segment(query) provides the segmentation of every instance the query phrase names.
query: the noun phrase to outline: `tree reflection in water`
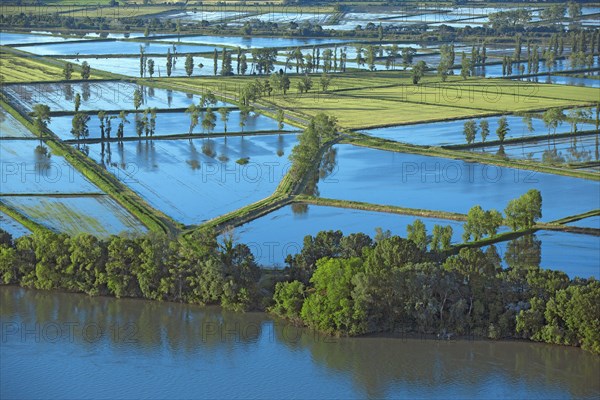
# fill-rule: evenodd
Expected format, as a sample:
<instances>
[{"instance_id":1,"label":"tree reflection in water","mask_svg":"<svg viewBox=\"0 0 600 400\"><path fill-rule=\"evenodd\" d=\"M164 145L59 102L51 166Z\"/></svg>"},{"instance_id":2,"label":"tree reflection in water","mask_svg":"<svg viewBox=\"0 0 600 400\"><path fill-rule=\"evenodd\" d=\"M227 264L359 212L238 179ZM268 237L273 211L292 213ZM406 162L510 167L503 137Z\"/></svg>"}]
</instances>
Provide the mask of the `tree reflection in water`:
<instances>
[{"instance_id":1,"label":"tree reflection in water","mask_svg":"<svg viewBox=\"0 0 600 400\"><path fill-rule=\"evenodd\" d=\"M64 357L78 363L77 357L95 357L121 355L123 363L140 362L154 363L152 369L168 374L174 359L177 363L177 374L186 375L187 370L231 368L234 374L248 356L260 361L262 354L278 355L276 362L289 367L287 371L276 371L279 378L294 375L294 363L304 359L303 352L310 353L309 366L315 365L319 374L326 368L331 377L331 385L340 384L340 379L350 378L357 397L378 398L403 395L411 397L471 397L472 392L494 394L503 397L512 388L520 393L574 397L595 397L600 390L597 375L600 359L580 349L516 341L440 341L418 338L372 336L359 338L337 338L323 336L309 330L292 326L279 319L274 320L264 313L239 313L223 311L219 308L142 300L90 297L85 295L39 291L3 286L0 290L0 319L5 323L29 324L68 323L75 324L73 340L65 339L64 346L80 347L81 352L71 351ZM273 372L270 361L268 365L256 364L255 368L262 369L266 385ZM93 325L94 329L88 330L88 335L100 328L104 333L95 340L85 337L83 327ZM190 381L190 386L178 387L177 391L187 397L197 388ZM58 346L44 341L26 344L31 347ZM16 351L10 341L20 338L12 335L3 351ZM289 386L291 382L277 381L268 383ZM319 388L311 388L313 394L321 393Z\"/></svg>"}]
</instances>

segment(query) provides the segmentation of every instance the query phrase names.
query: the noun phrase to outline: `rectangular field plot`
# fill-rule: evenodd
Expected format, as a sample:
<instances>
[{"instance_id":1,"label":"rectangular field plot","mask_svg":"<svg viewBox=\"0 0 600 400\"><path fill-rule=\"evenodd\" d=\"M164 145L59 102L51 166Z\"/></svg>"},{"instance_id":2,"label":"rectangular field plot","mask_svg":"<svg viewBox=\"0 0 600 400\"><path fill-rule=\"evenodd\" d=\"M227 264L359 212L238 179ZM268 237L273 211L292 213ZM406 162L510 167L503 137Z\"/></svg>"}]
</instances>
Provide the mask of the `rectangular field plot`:
<instances>
[{"instance_id":1,"label":"rectangular field plot","mask_svg":"<svg viewBox=\"0 0 600 400\"><path fill-rule=\"evenodd\" d=\"M297 142L295 135L266 135L262 136L221 137L212 139L137 141L118 144L106 142L103 154L101 144L90 145L89 157L103 165L153 206L176 220L186 224L197 224L265 198L274 192L289 166L288 157L292 148Z\"/></svg>"},{"instance_id":2,"label":"rectangular field plot","mask_svg":"<svg viewBox=\"0 0 600 400\"><path fill-rule=\"evenodd\" d=\"M232 47L253 48L276 47L295 47L330 44L341 43L347 42L347 40L335 39L305 38L250 37L218 36L183 36L179 39L184 43L189 43L200 44L219 47L226 46ZM157 42L164 41L172 42L178 40L173 38L158 39ZM177 48L180 53L182 52L178 44ZM209 50L212 51L213 47Z\"/></svg>"},{"instance_id":3,"label":"rectangular field plot","mask_svg":"<svg viewBox=\"0 0 600 400\"><path fill-rule=\"evenodd\" d=\"M173 54L173 46L169 44L149 41L126 41L122 40L112 41L96 41L90 40L85 42L67 43L44 44L29 46L17 46L16 49L38 55L55 56L65 56L80 55L84 56L118 54L140 54L140 45L146 54L162 54L166 55L169 49ZM208 53L214 50L214 46L186 45L176 45L177 52L181 54L190 53ZM87 60L94 69L93 59ZM185 60L181 58L182 63Z\"/></svg>"},{"instance_id":4,"label":"rectangular field plot","mask_svg":"<svg viewBox=\"0 0 600 400\"><path fill-rule=\"evenodd\" d=\"M131 57L104 57L106 58L96 57L91 61L86 59L70 60L64 59L64 61L80 64L86 61L93 62L93 68L136 78L140 76L139 56ZM213 62L212 58L207 57L193 56L194 66L192 77L199 76L214 76ZM166 56L152 56L147 59L152 59L155 63L153 78L167 77L166 60ZM185 66L185 56L177 58L171 72L171 77L187 77ZM234 55L232 62L232 67L233 71L237 71L237 62ZM218 63L217 75L221 75L221 62ZM145 76L149 77L148 71ZM199 64L203 65L202 69Z\"/></svg>"},{"instance_id":5,"label":"rectangular field plot","mask_svg":"<svg viewBox=\"0 0 600 400\"><path fill-rule=\"evenodd\" d=\"M466 213L473 205L479 205L485 209L493 208L503 211L509 200L519 197L530 189L539 189L543 197L542 221L550 221L597 208L600 201L600 192L595 181L529 171L427 156L405 154L346 145L334 145L337 152L333 173L319 182L318 191L321 197L444 211Z\"/></svg>"},{"instance_id":6,"label":"rectangular field plot","mask_svg":"<svg viewBox=\"0 0 600 400\"><path fill-rule=\"evenodd\" d=\"M0 35L0 45L13 45L35 43L63 42L67 42L75 40L81 40L81 38L73 37L63 37L54 35L44 34L20 33L2 32Z\"/></svg>"},{"instance_id":7,"label":"rectangular field plot","mask_svg":"<svg viewBox=\"0 0 600 400\"><path fill-rule=\"evenodd\" d=\"M297 254L303 245L303 240L306 235L316 235L319 231L328 230L341 230L345 235L362 232L374 238L375 234L375 227L390 230L393 234L406 237L406 227L417 219L422 219L430 235L435 224L444 226L449 225L453 228L453 243L460 242L463 230L462 223L458 221L419 217L380 212L321 206L298 204L293 204L281 208L253 221L236 228L233 235L236 240L249 246L259 264L268 267L283 267L286 256Z\"/></svg>"},{"instance_id":8,"label":"rectangular field plot","mask_svg":"<svg viewBox=\"0 0 600 400\"><path fill-rule=\"evenodd\" d=\"M100 196L80 197L47 197L43 196L27 197L18 197L4 196L0 197L0 201L15 209L30 219L54 231L67 233L72 235L80 233L88 233L100 236L107 236L124 232L141 233L146 231L145 227L136 219L111 198L105 195Z\"/></svg>"},{"instance_id":9,"label":"rectangular field plot","mask_svg":"<svg viewBox=\"0 0 600 400\"><path fill-rule=\"evenodd\" d=\"M76 83L70 84L62 83L18 85L5 85L2 91L10 97L25 110L30 111L34 105L39 103L48 105L51 111L74 111L74 101L76 93L81 95L80 111L105 110L112 110L117 111L134 109L133 98L134 92L138 85L124 82L111 81L99 83ZM142 93L142 104L139 109L153 107L161 109L174 108L186 108L192 104L198 104L201 96L172 90L151 88L144 86L139 86ZM224 102L218 102L215 107L227 106Z\"/></svg>"},{"instance_id":10,"label":"rectangular field plot","mask_svg":"<svg viewBox=\"0 0 600 400\"><path fill-rule=\"evenodd\" d=\"M0 107L0 138L17 138L34 137L34 135L22 124L4 109Z\"/></svg>"},{"instance_id":11,"label":"rectangular field plot","mask_svg":"<svg viewBox=\"0 0 600 400\"><path fill-rule=\"evenodd\" d=\"M481 79L472 81L432 84L413 88L409 86L403 87L376 88L343 92L339 96L348 97L360 102L366 99L383 100L393 102L400 102L400 112L404 102L439 106L450 109L459 108L475 110L502 112L533 110L542 108L563 107L589 103L596 101L598 97L596 89L590 88L566 88L560 85L543 85L511 81L498 84L496 80L489 81L486 85Z\"/></svg>"},{"instance_id":12,"label":"rectangular field plot","mask_svg":"<svg viewBox=\"0 0 600 400\"><path fill-rule=\"evenodd\" d=\"M551 138L534 142L509 144L502 146L489 146L472 149L472 151L483 152L491 154L505 155L510 159L529 159L537 161L557 164L564 163L598 161L599 157L599 144L598 139L594 136L583 136L575 138L565 138L555 139Z\"/></svg>"},{"instance_id":13,"label":"rectangular field plot","mask_svg":"<svg viewBox=\"0 0 600 400\"><path fill-rule=\"evenodd\" d=\"M7 232L11 235L13 239L30 234L31 233L27 228L17 221L8 215L1 211L0 212L0 229L1 229Z\"/></svg>"},{"instance_id":14,"label":"rectangular field plot","mask_svg":"<svg viewBox=\"0 0 600 400\"><path fill-rule=\"evenodd\" d=\"M97 193L101 191L62 157L51 153L50 149L45 145L40 148L39 142L34 140L2 140L0 144L0 194L4 195L13 194L50 194L73 193Z\"/></svg>"},{"instance_id":15,"label":"rectangular field plot","mask_svg":"<svg viewBox=\"0 0 600 400\"><path fill-rule=\"evenodd\" d=\"M367 135L390 140L418 145L431 146L466 144L464 132L464 124L468 119L448 121L386 127L363 131ZM533 131L529 131L526 123L521 116L507 116L507 122L510 130L506 135L506 139L518 138L536 135L545 135L548 131L541 118L531 118ZM498 125L499 116L483 118L471 118L477 123L478 131L475 142L481 142L479 123L483 120L488 120L489 134L485 141L493 141L498 140L496 133ZM571 131L571 125L564 123L557 128L556 133L566 133ZM582 124L577 125L578 131L594 130L594 124Z\"/></svg>"},{"instance_id":16,"label":"rectangular field plot","mask_svg":"<svg viewBox=\"0 0 600 400\"><path fill-rule=\"evenodd\" d=\"M476 111L468 109L455 108L421 104L403 103L367 98L351 98L334 94L318 94L305 95L296 97L289 96L287 99L279 98L274 99L283 107L289 107L294 110L312 116L322 112L336 117L340 126L350 129L365 129L385 125L416 122L427 120L438 120L446 118L465 118L472 115L483 115L490 114L490 111Z\"/></svg>"},{"instance_id":17,"label":"rectangular field plot","mask_svg":"<svg viewBox=\"0 0 600 400\"><path fill-rule=\"evenodd\" d=\"M61 68L54 65L49 65L33 59L29 57L22 57L0 51L0 77L4 83L43 81L61 80L64 76Z\"/></svg>"},{"instance_id":18,"label":"rectangular field plot","mask_svg":"<svg viewBox=\"0 0 600 400\"><path fill-rule=\"evenodd\" d=\"M179 111L178 113L157 113L156 122L156 128L154 136L159 136L181 134L188 134L190 131L190 115ZM278 122L265 116L253 114L245 120L244 132L271 131L275 132L278 131ZM61 116L52 118L49 128L63 140L74 139L73 135L70 133L73 116ZM137 123L135 114L130 114L126 117L128 122L124 126L124 137L138 137L136 128L136 124L140 124L142 120L142 113L138 113ZM240 112L236 110L232 110L228 116L227 125L227 133L238 133L242 131L240 124ZM225 130L225 126L217 110L214 110L216 118L216 126L212 132L203 131L201 124L202 118L202 114L200 117L200 122L192 131L193 134L204 133L223 134ZM92 115L88 124L89 132L90 130L89 138L101 138L100 122L97 116ZM120 119L115 115L111 115L115 117L111 123L111 137L115 138L117 129ZM284 131L297 131L297 128L284 124ZM145 130L142 136L145 137Z\"/></svg>"}]
</instances>

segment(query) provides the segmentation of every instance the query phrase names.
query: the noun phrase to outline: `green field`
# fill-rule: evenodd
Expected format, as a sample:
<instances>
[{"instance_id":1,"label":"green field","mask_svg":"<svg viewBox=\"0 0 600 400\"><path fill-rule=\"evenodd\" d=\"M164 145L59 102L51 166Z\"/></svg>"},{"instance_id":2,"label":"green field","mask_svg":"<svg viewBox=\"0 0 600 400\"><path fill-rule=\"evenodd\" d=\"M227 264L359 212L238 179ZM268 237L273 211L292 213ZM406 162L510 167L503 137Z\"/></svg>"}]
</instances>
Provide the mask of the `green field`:
<instances>
[{"instance_id":1,"label":"green field","mask_svg":"<svg viewBox=\"0 0 600 400\"><path fill-rule=\"evenodd\" d=\"M17 56L0 51L0 81L4 83L14 83L40 81L49 81L60 80L64 78L62 68L41 62L33 58Z\"/></svg>"},{"instance_id":2,"label":"green field","mask_svg":"<svg viewBox=\"0 0 600 400\"><path fill-rule=\"evenodd\" d=\"M437 121L448 119L540 110L557 107L565 108L580 105L592 105L600 100L597 89L523 82L501 79L475 79L463 80L458 77L450 77L447 82L441 82L437 76L428 76L418 85L413 85L407 72L365 73L334 74L329 90L323 93L319 87L319 75L313 76L313 89L308 93L300 95L295 88L298 77L291 77L290 89L286 95L274 92L268 97L261 100L264 104L280 107L298 115L308 117L324 112L336 116L341 127L351 129L362 129L400 124ZM257 77L210 78L185 78L169 79L169 83L180 89L201 92L208 89L235 98L243 86Z\"/></svg>"},{"instance_id":3,"label":"green field","mask_svg":"<svg viewBox=\"0 0 600 400\"><path fill-rule=\"evenodd\" d=\"M30 220L49 229L59 232L63 232L73 235L83 232L105 237L114 234L118 234L124 231L142 233L148 231L139 221L108 196L102 195L98 196L75 197L45 196L21 197L4 196L0 199L0 203L12 208Z\"/></svg>"}]
</instances>

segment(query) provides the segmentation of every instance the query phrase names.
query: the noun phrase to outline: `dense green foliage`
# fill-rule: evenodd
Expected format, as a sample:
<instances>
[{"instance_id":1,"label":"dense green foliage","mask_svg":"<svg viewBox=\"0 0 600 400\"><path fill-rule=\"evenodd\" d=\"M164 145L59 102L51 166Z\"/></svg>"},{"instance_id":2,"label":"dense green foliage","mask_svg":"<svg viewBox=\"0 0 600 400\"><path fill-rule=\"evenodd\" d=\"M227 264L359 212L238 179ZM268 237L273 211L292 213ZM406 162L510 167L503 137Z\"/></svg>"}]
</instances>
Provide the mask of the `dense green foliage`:
<instances>
[{"instance_id":1,"label":"dense green foliage","mask_svg":"<svg viewBox=\"0 0 600 400\"><path fill-rule=\"evenodd\" d=\"M259 289L260 272L248 247L225 236L219 244L213 232L199 231L175 239L152 233L141 237L113 236L104 240L85 234L73 236L42 231L14 240L6 233L0 230L0 282L47 290L59 289L96 295L108 295L218 305L237 310L251 309L271 303L271 312L331 335L357 335L375 332L412 332L443 335L473 335L491 338L520 338L581 347L600 354L600 283L594 279L569 279L564 272L540 269L541 245L532 235L522 236L508 243L504 258L507 268L502 268L501 259L493 245L486 249L466 248L448 253L452 231L446 227L436 226L430 241L420 220L416 220L408 229L410 240L379 230L374 240L361 232L345 236L339 231L322 231L314 237L306 235L301 252L286 259L288 266L270 286Z\"/></svg>"},{"instance_id":2,"label":"dense green foliage","mask_svg":"<svg viewBox=\"0 0 600 400\"><path fill-rule=\"evenodd\" d=\"M508 269L502 269L498 254L492 245L486 250L463 248L459 253L442 260L437 260L434 252L427 252L411 241L396 236L386 237L374 242L359 235L344 236L339 232L321 232L315 237L306 236L302 252L290 260L290 281L276 285L273 312L321 331L338 335L356 335L374 332L415 332L433 334L477 335L493 339L506 338L526 338L539 341L579 346L600 354L600 283L592 278L570 280L563 272L540 269L539 265L539 247L526 236L511 242L506 255ZM531 257L537 247L538 255Z\"/></svg>"},{"instance_id":3,"label":"dense green foliage","mask_svg":"<svg viewBox=\"0 0 600 400\"><path fill-rule=\"evenodd\" d=\"M291 173L295 179L299 179L307 173L310 168L316 163L319 156L322 145L334 139L337 133L336 118L320 113L310 120L308 127L298 137L298 144L293 149L290 158L292 164Z\"/></svg>"},{"instance_id":4,"label":"dense green foliage","mask_svg":"<svg viewBox=\"0 0 600 400\"><path fill-rule=\"evenodd\" d=\"M112 295L118 297L138 297L156 300L166 300L202 304L220 304L231 309L245 309L255 307L258 300L257 283L259 270L248 247L226 238L220 245L213 233L196 231L188 236L181 236L174 241L164 235L152 233L141 237L112 236L106 240L101 240L91 235L83 234L72 237L67 235L48 232L37 232L29 236L18 238L13 243L8 234L3 234L0 246L0 281L5 284L18 284L39 289L60 289L96 295Z\"/></svg>"}]
</instances>

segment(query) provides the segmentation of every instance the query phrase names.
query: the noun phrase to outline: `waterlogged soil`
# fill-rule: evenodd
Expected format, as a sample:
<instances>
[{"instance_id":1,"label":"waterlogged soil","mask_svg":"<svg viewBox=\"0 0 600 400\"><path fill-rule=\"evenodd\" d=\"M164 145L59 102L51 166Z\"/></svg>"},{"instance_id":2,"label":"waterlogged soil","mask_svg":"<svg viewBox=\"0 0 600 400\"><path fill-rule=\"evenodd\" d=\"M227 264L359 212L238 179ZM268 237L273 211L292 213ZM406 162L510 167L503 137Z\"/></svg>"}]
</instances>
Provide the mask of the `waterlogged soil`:
<instances>
[{"instance_id":1,"label":"waterlogged soil","mask_svg":"<svg viewBox=\"0 0 600 400\"><path fill-rule=\"evenodd\" d=\"M600 203L600 195L597 182L593 181L531 171L433 157L379 150L343 144L334 146L337 156L331 173L319 182L317 190L321 197L444 211L466 213L473 205L480 205L485 209L504 210L509 200L519 197L530 189L539 189L543 197L542 220L550 221L570 215L590 211Z\"/></svg>"},{"instance_id":2,"label":"waterlogged soil","mask_svg":"<svg viewBox=\"0 0 600 400\"><path fill-rule=\"evenodd\" d=\"M30 398L52 397L85 398L91 392L106 397L116 392L125 397L192 398L200 393L207 398L293 398L299 393L310 399L421 398L563 398L596 399L600 393L597 371L600 367L600 358L580 349L539 343L516 341L460 340L439 341L422 338L389 338L385 337L337 338L326 337L287 324L262 313L233 313L213 307L201 307L176 303L102 297L32 290L0 285L0 321L6 329L0 360L2 375L1 398L25 397ZM57 341L49 332L58 326L63 334ZM33 385L30 381L50 381L53 385ZM23 332L37 331L39 335L29 333L21 340Z\"/></svg>"},{"instance_id":3,"label":"waterlogged soil","mask_svg":"<svg viewBox=\"0 0 600 400\"><path fill-rule=\"evenodd\" d=\"M154 88L127 82L110 81L98 83L87 82L70 84L64 83L53 83L47 84L43 83L23 85L5 85L2 92L11 97L15 103L27 111L31 111L35 104L47 104L52 112L61 111L74 112L74 103L76 94L80 94L81 100L80 111L108 110L134 110L133 98L136 88L140 88L142 95L142 103L140 110L154 107L158 109L185 108L192 104L199 105L202 96L173 90ZM214 107L229 106L225 103L218 102Z\"/></svg>"},{"instance_id":4,"label":"waterlogged soil","mask_svg":"<svg viewBox=\"0 0 600 400\"><path fill-rule=\"evenodd\" d=\"M182 36L179 40L184 43L204 44L209 45L216 46L218 49L223 46L251 48L295 47L341 43L347 42L347 40L335 39L305 38L256 37L245 37L215 36L205 36L200 35L196 36ZM164 38L156 41L167 41L172 42L177 41L177 38ZM181 52L179 45L177 45L178 52ZM210 51L214 51L212 47Z\"/></svg>"},{"instance_id":5,"label":"waterlogged soil","mask_svg":"<svg viewBox=\"0 0 600 400\"><path fill-rule=\"evenodd\" d=\"M0 210L0 229L1 229L7 232L11 235L13 239L30 234L31 233L27 228L17 221L5 213Z\"/></svg>"},{"instance_id":6,"label":"waterlogged soil","mask_svg":"<svg viewBox=\"0 0 600 400\"><path fill-rule=\"evenodd\" d=\"M190 134L190 115L183 112L171 113L162 113L158 112L156 118L155 136ZM278 131L278 122L265 116L253 114L245 120L244 132L263 131ZM71 132L73 116L61 116L52 118L49 128L63 140L75 139ZM192 134L208 133L213 134L225 134L225 125L218 112L214 110L216 117L216 126L211 132L203 131L201 124L203 116L199 118L199 124L192 130ZM228 116L227 127L227 133L242 133L241 122L240 111L232 110ZM136 114L129 114L126 118L128 122L124 124L124 137L138 137L136 129ZM88 138L101 138L100 122L97 116L92 115L88 123L89 133ZM111 119L111 138L115 138L118 126L121 121L116 114L108 114L115 119ZM297 131L298 129L285 123L282 131ZM138 113L138 121L142 120L143 114ZM141 138L146 138L144 129Z\"/></svg>"},{"instance_id":7,"label":"waterlogged soil","mask_svg":"<svg viewBox=\"0 0 600 400\"><path fill-rule=\"evenodd\" d=\"M234 229L234 238L240 242L248 245L252 251L258 263L266 267L284 267L286 256L298 254L303 245L303 240L306 235L315 236L318 232L326 230L340 230L346 235L353 233L365 233L373 238L376 233L375 228L381 228L399 236L406 237L407 232L406 227L417 219L423 221L430 235L434 225L450 225L453 229L452 239L454 243L460 242L463 230L463 223L458 221L419 217L380 212L301 204L292 204L279 209Z\"/></svg>"},{"instance_id":8,"label":"waterlogged soil","mask_svg":"<svg viewBox=\"0 0 600 400\"><path fill-rule=\"evenodd\" d=\"M146 40L147 41L130 41L122 40L96 41L91 40L83 42L71 43L41 44L39 45L15 47L16 49L31 53L38 55L53 56L85 56L119 54L140 54L140 46L146 54L162 54L166 55L169 49L173 54L173 46L169 44ZM175 50L179 53L206 53L214 51L214 47L210 46L190 45L177 45ZM88 60L91 67L94 68L93 58Z\"/></svg>"},{"instance_id":9,"label":"waterlogged soil","mask_svg":"<svg viewBox=\"0 0 600 400\"><path fill-rule=\"evenodd\" d=\"M135 233L142 233L147 230L139 221L108 196L102 195L91 197L18 197L4 196L0 197L0 201L12 207L29 219L52 230L73 235L81 233L87 233L102 237L124 232Z\"/></svg>"},{"instance_id":10,"label":"waterlogged soil","mask_svg":"<svg viewBox=\"0 0 600 400\"><path fill-rule=\"evenodd\" d=\"M68 42L76 40L81 40L81 38L73 37L64 37L49 35L36 34L24 33L20 33L0 32L0 45L11 45L24 44L35 43L58 42Z\"/></svg>"},{"instance_id":11,"label":"waterlogged soil","mask_svg":"<svg viewBox=\"0 0 600 400\"><path fill-rule=\"evenodd\" d=\"M192 21L199 22L203 21L218 22L239 18L247 15L249 12L239 11L207 11L200 10L196 11L188 11L178 12L180 11L165 13L160 16L161 19L173 20Z\"/></svg>"},{"instance_id":12,"label":"waterlogged soil","mask_svg":"<svg viewBox=\"0 0 600 400\"><path fill-rule=\"evenodd\" d=\"M27 194L31 193L40 194L85 193L97 193L101 191L62 157L55 154L45 145L46 153L41 152L39 148L40 142L33 140L2 140L0 144L1 172L2 178L0 194L4 195L11 194Z\"/></svg>"},{"instance_id":13,"label":"waterlogged soil","mask_svg":"<svg viewBox=\"0 0 600 400\"><path fill-rule=\"evenodd\" d=\"M0 107L0 138L18 138L33 137L34 135L22 124L4 109Z\"/></svg>"},{"instance_id":14,"label":"waterlogged soil","mask_svg":"<svg viewBox=\"0 0 600 400\"><path fill-rule=\"evenodd\" d=\"M154 207L184 224L198 224L267 197L273 193L289 167L288 157L292 148L297 142L295 135L266 135L260 136L222 137L208 139L140 141L126 142L122 144L106 143L102 154L102 144L89 145L89 157L103 165L120 180L139 194Z\"/></svg>"},{"instance_id":15,"label":"waterlogged soil","mask_svg":"<svg viewBox=\"0 0 600 400\"><path fill-rule=\"evenodd\" d=\"M371 136L417 145L434 146L465 144L464 123L470 119L463 119L441 122L396 126L360 131ZM549 132L541 118L531 118L533 131L531 132L521 116L506 116L509 130L504 140L524 137L544 135ZM482 142L480 122L484 120L488 121L489 131L486 141L492 141L499 140L496 131L500 117L473 118L478 128L475 143ZM576 126L579 131L595 130L595 125L590 123L580 123ZM556 133L566 133L572 131L569 123L563 123L557 127Z\"/></svg>"},{"instance_id":16,"label":"waterlogged soil","mask_svg":"<svg viewBox=\"0 0 600 400\"><path fill-rule=\"evenodd\" d=\"M139 57L113 57L107 58L97 57L92 61L84 59L70 60L65 59L64 61L80 64L85 61L89 63L93 62L93 68L113 73L134 77L140 77L140 68ZM194 68L191 76L214 76L214 61L212 57L193 56ZM152 56L147 59L152 59L155 63L153 78L167 77L166 60L166 56ZM188 77L187 73L185 69L185 54L174 58L174 65L171 71L171 76L176 77ZM233 71L237 71L237 61L233 56L232 65ZM217 75L221 75L221 61L219 60L217 71ZM149 77L148 71L145 77Z\"/></svg>"}]
</instances>

